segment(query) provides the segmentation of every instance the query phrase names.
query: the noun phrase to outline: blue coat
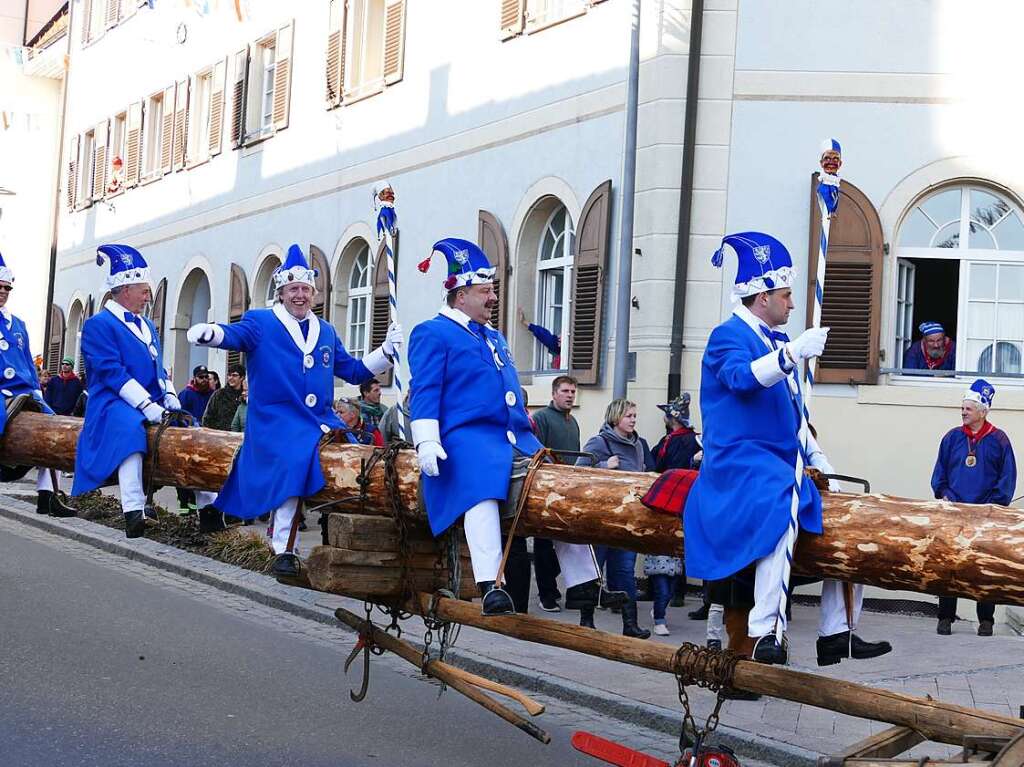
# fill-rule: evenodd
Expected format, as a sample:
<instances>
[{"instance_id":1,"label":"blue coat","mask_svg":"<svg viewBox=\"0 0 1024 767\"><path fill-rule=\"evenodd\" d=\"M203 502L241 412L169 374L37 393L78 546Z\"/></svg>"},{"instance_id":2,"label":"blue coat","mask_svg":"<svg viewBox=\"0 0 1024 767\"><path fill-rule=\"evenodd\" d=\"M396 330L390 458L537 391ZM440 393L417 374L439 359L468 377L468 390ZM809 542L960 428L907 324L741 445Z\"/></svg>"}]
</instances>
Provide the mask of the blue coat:
<instances>
[{"instance_id":1,"label":"blue coat","mask_svg":"<svg viewBox=\"0 0 1024 767\"><path fill-rule=\"evenodd\" d=\"M29 344L29 336L24 321L11 314L9 322L0 314L0 391L6 400L22 394L32 395L41 405L45 413L53 414L52 410L42 399L37 373ZM0 436L5 431L7 419L6 407L0 407Z\"/></svg>"},{"instance_id":2,"label":"blue coat","mask_svg":"<svg viewBox=\"0 0 1024 767\"><path fill-rule=\"evenodd\" d=\"M335 376L355 385L372 378L373 374L361 361L348 355L333 326L311 314L306 340L302 338L298 323L279 304L272 309L249 310L237 324L221 325L225 336L219 347L245 353L249 390L244 441L215 505L225 513L249 520L280 506L287 498L312 496L324 487L318 444L323 435L343 425L332 409Z\"/></svg>"},{"instance_id":3,"label":"blue coat","mask_svg":"<svg viewBox=\"0 0 1024 767\"><path fill-rule=\"evenodd\" d=\"M445 309L437 316L416 326L411 334L409 347L411 421L416 432L418 420L437 422L439 440L448 457L439 463L439 477L422 477L423 494L431 529L435 535L441 534L475 504L487 499L506 500L514 449L529 456L542 448L534 435L522 399L518 375L507 342L501 333L489 327L473 324L481 330L477 334L458 321L468 319L460 312Z\"/></svg>"},{"instance_id":4,"label":"blue coat","mask_svg":"<svg viewBox=\"0 0 1024 767\"><path fill-rule=\"evenodd\" d=\"M1017 479L1014 453L1006 433L997 428L976 443L975 451L976 461L974 467L968 467L965 462L969 451L968 439L962 428L957 427L949 431L942 439L933 472L931 483L936 498L947 498L953 502L1008 505L1012 499Z\"/></svg>"},{"instance_id":5,"label":"blue coat","mask_svg":"<svg viewBox=\"0 0 1024 767\"><path fill-rule=\"evenodd\" d=\"M704 455L701 470L688 497L684 513L686 574L708 580L726 578L773 551L789 524L796 457L800 448L798 433L800 421L785 379L765 388L753 374L750 363L773 351L741 317L734 315L712 331L702 361L700 404L704 427L703 440ZM817 534L822 533L821 497L811 481L801 482L799 520L802 530Z\"/></svg>"},{"instance_id":6,"label":"blue coat","mask_svg":"<svg viewBox=\"0 0 1024 767\"><path fill-rule=\"evenodd\" d=\"M145 418L141 411L124 400L118 392L132 378L142 386L153 401L161 404L168 387L167 374L162 363L162 349L155 326L143 316L143 330L128 324L119 315L123 310L113 301L109 301L104 308L84 323L81 344L88 376L89 403L76 451L73 495L78 495L95 489L105 484L123 460L133 453L147 453Z\"/></svg>"},{"instance_id":7,"label":"blue coat","mask_svg":"<svg viewBox=\"0 0 1024 767\"><path fill-rule=\"evenodd\" d=\"M927 370L928 366L925 357L925 353L922 347L923 340L918 340L911 344L906 351L904 357L902 367L905 370L912 370L916 369ZM949 371L955 370L956 354L955 343L951 343L949 352L944 360L936 369L938 370Z\"/></svg>"},{"instance_id":8,"label":"blue coat","mask_svg":"<svg viewBox=\"0 0 1024 767\"><path fill-rule=\"evenodd\" d=\"M57 414L66 415L71 415L77 401L83 390L81 379L75 376L65 380L57 374L50 379L45 392L45 400Z\"/></svg>"}]
</instances>

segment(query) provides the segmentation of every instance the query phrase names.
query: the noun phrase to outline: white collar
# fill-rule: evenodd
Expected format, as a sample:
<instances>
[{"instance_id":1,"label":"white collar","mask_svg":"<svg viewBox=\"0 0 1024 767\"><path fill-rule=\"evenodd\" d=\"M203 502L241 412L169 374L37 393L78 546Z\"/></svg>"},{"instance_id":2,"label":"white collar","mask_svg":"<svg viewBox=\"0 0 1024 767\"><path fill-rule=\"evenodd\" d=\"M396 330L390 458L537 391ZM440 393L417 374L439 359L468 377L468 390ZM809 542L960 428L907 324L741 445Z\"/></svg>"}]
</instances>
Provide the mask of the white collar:
<instances>
[{"instance_id":1,"label":"white collar","mask_svg":"<svg viewBox=\"0 0 1024 767\"><path fill-rule=\"evenodd\" d=\"M766 338L761 331L761 327L767 327L772 331L783 332L779 329L783 326L770 327L766 325L768 324L756 316L746 307L741 303L733 310L733 314L745 322L768 349L773 349L770 339Z\"/></svg>"},{"instance_id":2,"label":"white collar","mask_svg":"<svg viewBox=\"0 0 1024 767\"><path fill-rule=\"evenodd\" d=\"M281 303L277 303L273 306L272 311L288 332L296 346L306 355L310 354L315 347L319 337L320 329L318 317L310 310L304 319L309 320L308 334L304 340L299 324L300 321L296 319L285 309Z\"/></svg>"},{"instance_id":3,"label":"white collar","mask_svg":"<svg viewBox=\"0 0 1024 767\"><path fill-rule=\"evenodd\" d=\"M6 306L0 307L0 314L8 326L12 325L13 316L9 308L5 305Z\"/></svg>"},{"instance_id":4,"label":"white collar","mask_svg":"<svg viewBox=\"0 0 1024 767\"><path fill-rule=\"evenodd\" d=\"M125 314L131 313L111 297L103 307L109 311L134 335L141 341L148 346L152 340L152 335L150 331L149 326L142 314L138 313L143 320L140 327L125 319Z\"/></svg>"},{"instance_id":5,"label":"white collar","mask_svg":"<svg viewBox=\"0 0 1024 767\"><path fill-rule=\"evenodd\" d=\"M443 305L438 313L452 320L468 331L472 333L468 325L472 320L468 315L461 310ZM484 327L493 329L489 322L483 324Z\"/></svg>"}]
</instances>

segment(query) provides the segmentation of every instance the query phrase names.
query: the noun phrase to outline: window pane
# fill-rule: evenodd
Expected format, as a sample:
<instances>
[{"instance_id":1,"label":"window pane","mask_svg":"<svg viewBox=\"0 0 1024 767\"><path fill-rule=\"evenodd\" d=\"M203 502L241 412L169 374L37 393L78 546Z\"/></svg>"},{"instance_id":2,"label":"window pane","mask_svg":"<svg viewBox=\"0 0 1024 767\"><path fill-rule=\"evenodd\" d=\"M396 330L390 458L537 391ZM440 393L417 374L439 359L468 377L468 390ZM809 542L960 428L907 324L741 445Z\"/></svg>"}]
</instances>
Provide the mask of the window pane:
<instances>
[{"instance_id":1,"label":"window pane","mask_svg":"<svg viewBox=\"0 0 1024 767\"><path fill-rule=\"evenodd\" d=\"M957 220L942 227L935 235L932 243L932 247L941 248L949 248L954 249L959 247L959 238L960 222Z\"/></svg>"},{"instance_id":2,"label":"window pane","mask_svg":"<svg viewBox=\"0 0 1024 767\"><path fill-rule=\"evenodd\" d=\"M968 224L969 232L969 240L968 247L974 249L996 249L996 244L994 239L984 226L972 219Z\"/></svg>"},{"instance_id":3,"label":"window pane","mask_svg":"<svg viewBox=\"0 0 1024 767\"><path fill-rule=\"evenodd\" d=\"M970 189L970 197L971 219L985 224L990 227L998 221L1010 210L1010 206L1003 200L989 192L978 189Z\"/></svg>"},{"instance_id":4,"label":"window pane","mask_svg":"<svg viewBox=\"0 0 1024 767\"><path fill-rule=\"evenodd\" d=\"M996 295L996 264L972 263L970 267L970 298L994 299Z\"/></svg>"},{"instance_id":5,"label":"window pane","mask_svg":"<svg viewBox=\"0 0 1024 767\"><path fill-rule=\"evenodd\" d=\"M982 350L978 358L978 371L984 373L992 373L996 374L1007 373L1021 373L1021 349L1019 345L1007 342L1001 341Z\"/></svg>"},{"instance_id":6,"label":"window pane","mask_svg":"<svg viewBox=\"0 0 1024 767\"><path fill-rule=\"evenodd\" d=\"M919 207L939 226L961 219L961 188L953 188L939 193L928 198L921 203Z\"/></svg>"},{"instance_id":7,"label":"window pane","mask_svg":"<svg viewBox=\"0 0 1024 767\"><path fill-rule=\"evenodd\" d=\"M973 340L968 342L966 358L965 362L967 370L971 371L975 371L983 373L992 372L992 343L990 342Z\"/></svg>"},{"instance_id":8,"label":"window pane","mask_svg":"<svg viewBox=\"0 0 1024 767\"><path fill-rule=\"evenodd\" d=\"M1005 218L996 226L993 232L996 239L998 248L1008 250L1019 250L1024 251L1024 227L1018 214L1015 211Z\"/></svg>"},{"instance_id":9,"label":"window pane","mask_svg":"<svg viewBox=\"0 0 1024 767\"><path fill-rule=\"evenodd\" d=\"M973 338L983 338L991 340L996 337L995 328L995 303L971 301L968 306L968 324L967 335Z\"/></svg>"},{"instance_id":10,"label":"window pane","mask_svg":"<svg viewBox=\"0 0 1024 767\"><path fill-rule=\"evenodd\" d=\"M1024 266L1003 264L999 266L999 279L998 296L1000 300L1024 301ZM1024 314L1024 307L1017 307L1018 311Z\"/></svg>"},{"instance_id":11,"label":"window pane","mask_svg":"<svg viewBox=\"0 0 1024 767\"><path fill-rule=\"evenodd\" d=\"M936 228L916 206L907 217L900 228L899 242L900 246L909 247L929 247Z\"/></svg>"},{"instance_id":12,"label":"window pane","mask_svg":"<svg viewBox=\"0 0 1024 767\"><path fill-rule=\"evenodd\" d=\"M1024 340L1024 306L1017 304L999 304L996 312L997 330L994 336L998 338L1010 340Z\"/></svg>"}]
</instances>

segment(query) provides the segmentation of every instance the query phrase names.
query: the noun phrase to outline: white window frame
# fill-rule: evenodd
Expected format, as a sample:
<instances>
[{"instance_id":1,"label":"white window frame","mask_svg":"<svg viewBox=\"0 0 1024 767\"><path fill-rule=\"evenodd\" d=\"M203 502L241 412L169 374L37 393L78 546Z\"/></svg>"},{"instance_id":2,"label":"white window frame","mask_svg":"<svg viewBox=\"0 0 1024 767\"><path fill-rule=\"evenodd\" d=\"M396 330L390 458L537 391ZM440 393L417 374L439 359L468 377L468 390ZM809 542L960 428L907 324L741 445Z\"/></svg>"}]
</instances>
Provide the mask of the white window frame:
<instances>
[{"instance_id":1,"label":"white window frame","mask_svg":"<svg viewBox=\"0 0 1024 767\"><path fill-rule=\"evenodd\" d=\"M342 85L345 101L352 102L382 92L385 86L383 65L385 40L384 25L386 5L384 0L348 0L349 4L345 34L347 38L345 49L347 60L344 67L345 81ZM371 71L367 71L372 66L376 67ZM370 12L372 5L374 13Z\"/></svg>"},{"instance_id":2,"label":"white window frame","mask_svg":"<svg viewBox=\"0 0 1024 767\"><path fill-rule=\"evenodd\" d=\"M93 192L93 185L95 170L95 133L93 129L83 133L79 145L79 171L77 195L77 209L88 207L91 203Z\"/></svg>"},{"instance_id":3,"label":"white window frame","mask_svg":"<svg viewBox=\"0 0 1024 767\"><path fill-rule=\"evenodd\" d=\"M536 259L537 272L536 283L537 308L535 323L554 333L555 303L548 301L546 285L549 275L560 270L562 274L560 338L562 351L559 369L567 369L567 355L563 353L568 347L568 334L571 314L570 309L575 227L567 207L560 203L549 215L542 229ZM548 350L534 338L534 369L539 370L553 370ZM546 260L542 259L545 244L550 234L554 239L554 247L561 250L562 254ZM564 213L564 224L561 232L556 232L552 226L559 213Z\"/></svg>"},{"instance_id":4,"label":"white window frame","mask_svg":"<svg viewBox=\"0 0 1024 767\"><path fill-rule=\"evenodd\" d=\"M210 160L210 126L213 85L213 68L211 67L194 74L190 92L187 142L186 147L187 167L194 167Z\"/></svg>"},{"instance_id":5,"label":"white window frame","mask_svg":"<svg viewBox=\"0 0 1024 767\"><path fill-rule=\"evenodd\" d=\"M127 139L127 110L111 118L107 159L108 170L107 168L108 189L114 177L114 159L119 156L122 162L121 179L121 184L116 192L107 192L107 196L115 196L123 192L125 183Z\"/></svg>"},{"instance_id":6,"label":"white window frame","mask_svg":"<svg viewBox=\"0 0 1024 767\"><path fill-rule=\"evenodd\" d=\"M166 106L164 102L164 90L150 95L146 100L144 106L140 178L140 184L163 176L163 171L161 155L162 131L163 117ZM160 104L159 111L154 115L154 104Z\"/></svg>"},{"instance_id":7,"label":"white window frame","mask_svg":"<svg viewBox=\"0 0 1024 767\"><path fill-rule=\"evenodd\" d=\"M248 144L270 136L275 132L273 117L274 85L276 62L277 35L276 31L263 37L250 45L248 70L246 87L247 91L244 120L245 126L243 144ZM266 63L267 51L274 51L274 64L268 68Z\"/></svg>"},{"instance_id":8,"label":"white window frame","mask_svg":"<svg viewBox=\"0 0 1024 767\"><path fill-rule=\"evenodd\" d=\"M585 14L589 5L588 0L525 0L525 30L527 34L537 31Z\"/></svg>"},{"instance_id":9,"label":"white window frame","mask_svg":"<svg viewBox=\"0 0 1024 767\"><path fill-rule=\"evenodd\" d=\"M90 44L101 38L106 30L106 12L107 0L83 0L83 8L86 12L83 15L83 23L86 27L87 32L84 37L85 44Z\"/></svg>"},{"instance_id":10,"label":"white window frame","mask_svg":"<svg viewBox=\"0 0 1024 767\"><path fill-rule=\"evenodd\" d=\"M347 351L355 358L362 358L369 350L371 327L371 314L373 294L373 264L369 245L364 243L353 260L348 279L348 301L346 311L347 341L345 345ZM362 320L358 319L358 307L362 308ZM358 278L358 284L353 284Z\"/></svg>"}]
</instances>

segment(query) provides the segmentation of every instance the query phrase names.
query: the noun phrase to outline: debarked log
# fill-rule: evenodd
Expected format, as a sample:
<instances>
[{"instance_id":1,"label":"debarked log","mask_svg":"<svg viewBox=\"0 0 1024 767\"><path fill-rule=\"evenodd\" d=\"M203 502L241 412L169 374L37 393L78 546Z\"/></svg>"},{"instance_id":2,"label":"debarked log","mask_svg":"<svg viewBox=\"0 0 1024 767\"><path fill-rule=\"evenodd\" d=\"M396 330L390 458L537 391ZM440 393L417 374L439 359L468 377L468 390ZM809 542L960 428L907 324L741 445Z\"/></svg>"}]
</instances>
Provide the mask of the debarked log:
<instances>
[{"instance_id":1,"label":"debarked log","mask_svg":"<svg viewBox=\"0 0 1024 767\"><path fill-rule=\"evenodd\" d=\"M827 493L823 503L825 535L800 537L794 571L804 575L837 578L885 588L954 596L1024 606L1024 511L1015 508L899 498L877 494L860 495ZM681 555L682 533L678 518L647 510L639 500L652 481L652 475L550 465L540 467L530 488L518 532L573 542L609 545L645 553ZM154 479L159 484L215 490L223 484L242 435L204 429L168 428L160 440ZM23 412L10 422L0 443L0 463L45 466L68 470L72 469L80 419ZM353 445L327 445L320 452L327 485L312 503L337 500L359 494L358 477L373 448ZM423 522L417 503L418 468L413 452L401 453L396 462L399 491L409 518ZM384 467L379 463L371 473L365 503L360 510L351 504L340 510L389 516ZM150 427L151 449L157 427Z\"/></svg>"}]
</instances>

